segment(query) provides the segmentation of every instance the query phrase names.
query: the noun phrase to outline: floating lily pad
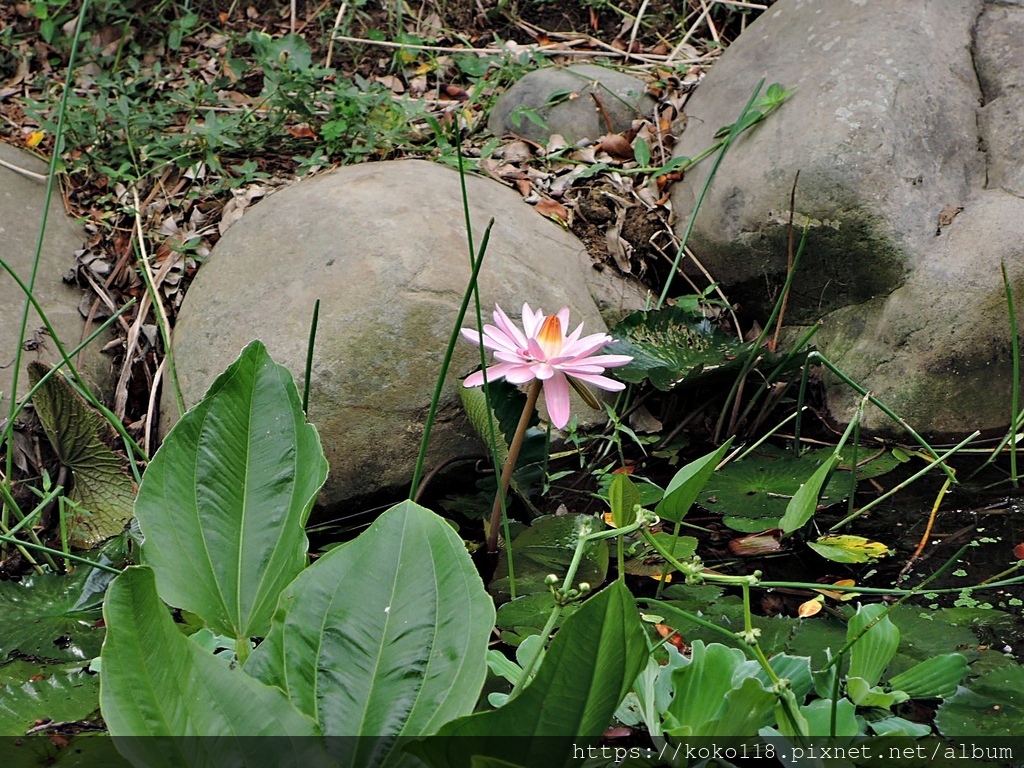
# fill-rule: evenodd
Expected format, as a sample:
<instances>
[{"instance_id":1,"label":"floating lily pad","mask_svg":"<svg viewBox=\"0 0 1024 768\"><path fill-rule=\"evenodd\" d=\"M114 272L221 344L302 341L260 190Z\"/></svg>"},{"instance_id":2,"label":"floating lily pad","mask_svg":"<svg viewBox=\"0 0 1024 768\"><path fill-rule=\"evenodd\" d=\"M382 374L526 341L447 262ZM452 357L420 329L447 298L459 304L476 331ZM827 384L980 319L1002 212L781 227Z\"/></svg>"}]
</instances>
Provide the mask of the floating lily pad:
<instances>
[{"instance_id":1,"label":"floating lily pad","mask_svg":"<svg viewBox=\"0 0 1024 768\"><path fill-rule=\"evenodd\" d=\"M796 458L789 451L765 445L741 461L732 462L713 474L697 501L709 511L722 513L726 526L742 532L757 532L777 527L793 495L833 453L832 448L809 451ZM826 506L843 501L854 491L854 476L848 471L836 470L826 484L819 499L819 505Z\"/></svg>"},{"instance_id":2,"label":"floating lily pad","mask_svg":"<svg viewBox=\"0 0 1024 768\"><path fill-rule=\"evenodd\" d=\"M0 603L3 607L3 624L0 628L0 660L15 651L24 655L64 661L88 660L98 656L104 635L100 622L103 594L114 575L82 565L71 575L43 574L30 574L18 582L0 582Z\"/></svg>"},{"instance_id":3,"label":"floating lily pad","mask_svg":"<svg viewBox=\"0 0 1024 768\"><path fill-rule=\"evenodd\" d=\"M988 736L1001 737L1018 736L1024 732L1024 667L1015 666L1007 668L994 670L968 683L966 687L959 688L955 695L945 700L939 708L936 718L936 726L942 735L948 737Z\"/></svg>"},{"instance_id":4,"label":"floating lily pad","mask_svg":"<svg viewBox=\"0 0 1024 768\"><path fill-rule=\"evenodd\" d=\"M611 331L614 342L604 349L608 354L632 355L633 361L626 366L616 369L615 376L623 381L637 383L647 379L658 389L666 391L693 380L704 374L740 368L750 344L740 344L735 337L725 334L701 314L680 306L676 306L647 312L637 311L628 316Z\"/></svg>"},{"instance_id":5,"label":"floating lily pad","mask_svg":"<svg viewBox=\"0 0 1024 768\"><path fill-rule=\"evenodd\" d=\"M499 607L496 618L496 626L500 629L510 629L521 635L541 632L545 625L554 607L554 598L550 592L526 595L506 603ZM554 627L558 628L564 620L578 610L580 603L572 603L564 607Z\"/></svg>"},{"instance_id":6,"label":"floating lily pad","mask_svg":"<svg viewBox=\"0 0 1024 768\"><path fill-rule=\"evenodd\" d=\"M856 447L856 452L853 445L845 444L840 451L840 459L839 468L845 470L852 470L856 460L856 480L862 480L879 477L888 473L909 460L904 453L899 455L893 450L880 450L874 447L861 445Z\"/></svg>"},{"instance_id":7,"label":"floating lily pad","mask_svg":"<svg viewBox=\"0 0 1024 768\"><path fill-rule=\"evenodd\" d=\"M559 585L567 572L575 551L581 525L588 525L594 532L603 524L586 514L540 517L513 542L514 570L517 595L527 595L550 591L544 581L550 573L559 577ZM595 589L605 580L608 564L608 548L606 540L599 540L586 545L573 587L580 582L587 582ZM502 557L497 567L494 580L489 587L497 598L507 598L510 593L507 559Z\"/></svg>"},{"instance_id":8,"label":"floating lily pad","mask_svg":"<svg viewBox=\"0 0 1024 768\"><path fill-rule=\"evenodd\" d=\"M75 672L65 672L27 681L20 685L10 685L0 688L0 735L18 735L23 734L41 720L47 719L59 722L93 719L93 715L98 715L99 703L99 676L79 670Z\"/></svg>"},{"instance_id":9,"label":"floating lily pad","mask_svg":"<svg viewBox=\"0 0 1024 768\"><path fill-rule=\"evenodd\" d=\"M60 373L50 376L33 397L33 404L48 439L62 464L70 470L74 482L67 497L78 506L69 523L70 541L76 547L88 549L121 532L132 517L136 489L125 459L113 451L102 438L112 434L112 428L74 389ZM34 361L29 364L30 381L34 387L49 370L44 364Z\"/></svg>"}]
</instances>

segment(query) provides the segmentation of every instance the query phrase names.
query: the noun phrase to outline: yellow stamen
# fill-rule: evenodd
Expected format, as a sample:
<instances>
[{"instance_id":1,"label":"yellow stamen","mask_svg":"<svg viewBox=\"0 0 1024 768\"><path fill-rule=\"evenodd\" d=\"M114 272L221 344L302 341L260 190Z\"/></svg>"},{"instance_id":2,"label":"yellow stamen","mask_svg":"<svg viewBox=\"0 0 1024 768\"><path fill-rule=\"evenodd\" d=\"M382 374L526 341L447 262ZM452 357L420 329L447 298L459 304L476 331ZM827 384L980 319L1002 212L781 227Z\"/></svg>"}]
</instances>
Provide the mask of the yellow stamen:
<instances>
[{"instance_id":1,"label":"yellow stamen","mask_svg":"<svg viewBox=\"0 0 1024 768\"><path fill-rule=\"evenodd\" d=\"M538 343L549 359L556 356L561 352L563 341L562 330L560 320L557 315L548 315L545 319L536 337Z\"/></svg>"}]
</instances>

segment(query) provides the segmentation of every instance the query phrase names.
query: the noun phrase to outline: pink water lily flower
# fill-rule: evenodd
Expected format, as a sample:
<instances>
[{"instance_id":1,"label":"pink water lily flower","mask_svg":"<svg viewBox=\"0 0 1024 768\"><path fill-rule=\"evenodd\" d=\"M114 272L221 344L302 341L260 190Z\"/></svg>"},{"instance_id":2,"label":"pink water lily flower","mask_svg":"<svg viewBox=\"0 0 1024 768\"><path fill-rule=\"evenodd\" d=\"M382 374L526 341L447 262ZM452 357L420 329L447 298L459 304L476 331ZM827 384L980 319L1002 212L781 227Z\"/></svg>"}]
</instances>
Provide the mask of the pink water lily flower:
<instances>
[{"instance_id":1,"label":"pink water lily flower","mask_svg":"<svg viewBox=\"0 0 1024 768\"><path fill-rule=\"evenodd\" d=\"M525 335L499 307L495 306L494 325L485 324L482 334L472 329L462 329L463 335L470 341L493 351L497 363L486 369L488 381L503 378L513 384L523 384L536 379L541 381L549 415L554 427L562 429L570 419L569 378L608 391L620 391L626 385L602 375L605 369L626 365L632 360L631 356L594 354L613 340L608 334L600 333L582 337L583 323L567 335L569 310L566 306L556 314L545 316L542 311L534 311L525 303L521 314ZM465 379L464 387L481 386L484 382L484 371L478 371Z\"/></svg>"}]
</instances>

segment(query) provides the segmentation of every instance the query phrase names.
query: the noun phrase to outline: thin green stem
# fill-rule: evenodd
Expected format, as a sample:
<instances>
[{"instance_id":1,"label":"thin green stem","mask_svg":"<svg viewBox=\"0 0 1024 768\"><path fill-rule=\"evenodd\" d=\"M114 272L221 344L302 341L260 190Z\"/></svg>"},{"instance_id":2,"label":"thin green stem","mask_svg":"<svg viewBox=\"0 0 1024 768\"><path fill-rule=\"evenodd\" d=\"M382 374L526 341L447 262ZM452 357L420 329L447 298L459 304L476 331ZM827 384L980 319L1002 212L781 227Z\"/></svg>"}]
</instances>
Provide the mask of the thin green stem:
<instances>
[{"instance_id":1,"label":"thin green stem","mask_svg":"<svg viewBox=\"0 0 1024 768\"><path fill-rule=\"evenodd\" d=\"M321 301L318 297L315 301L308 335L306 359L305 363L302 405L303 411L308 417L309 409L309 398L311 385L312 367Z\"/></svg>"},{"instance_id":2,"label":"thin green stem","mask_svg":"<svg viewBox=\"0 0 1024 768\"><path fill-rule=\"evenodd\" d=\"M748 353L741 370L735 379L721 411L715 430L713 442L718 442L725 423L725 419L730 407L735 401L738 407L740 388L751 370L755 365L760 355L760 350L777 318L782 310L796 274L806 246L809 228L805 229L792 263L792 268L788 270L785 282L771 314L755 342L750 345Z\"/></svg>"},{"instance_id":3,"label":"thin green stem","mask_svg":"<svg viewBox=\"0 0 1024 768\"><path fill-rule=\"evenodd\" d=\"M110 566L90 560L87 558L62 552L44 545L24 541L11 537L0 535L0 542L22 546L28 549L38 551L47 555L63 558L90 566L97 569L114 574L120 574L119 570ZM59 570L54 566L54 571Z\"/></svg>"},{"instance_id":4,"label":"thin green stem","mask_svg":"<svg viewBox=\"0 0 1024 768\"><path fill-rule=\"evenodd\" d=\"M868 396L868 400L887 416L898 424L933 458L938 458L938 453L903 419L882 402L872 395L863 387L848 376L819 352L812 352L808 357L808 362L818 362L827 368L835 375L861 395ZM957 483L954 473L948 466L942 464L941 466L946 475L951 478L953 482Z\"/></svg>"},{"instance_id":5,"label":"thin green stem","mask_svg":"<svg viewBox=\"0 0 1024 768\"><path fill-rule=\"evenodd\" d=\"M486 228L478 257L474 266L458 312L436 383L426 421L409 493L410 500L414 497L423 474L424 463L431 432L444 385L467 309L475 288L484 257L494 219L492 218Z\"/></svg>"},{"instance_id":6,"label":"thin green stem","mask_svg":"<svg viewBox=\"0 0 1024 768\"><path fill-rule=\"evenodd\" d=\"M489 553L497 553L498 535L502 520L503 498L507 492L530 421L536 407L542 387L542 380L536 379L531 383L527 393L527 399L515 432L509 446L493 506L487 533L487 545ZM509 549L510 543L506 542Z\"/></svg>"},{"instance_id":7,"label":"thin green stem","mask_svg":"<svg viewBox=\"0 0 1024 768\"><path fill-rule=\"evenodd\" d=\"M837 530L870 510L917 480L937 465L946 466L945 461L968 443L972 441L980 435L980 431L976 431L941 456L936 457L923 468L906 480L898 484L860 509L848 515L829 529L831 531ZM946 478L952 477L952 473Z\"/></svg>"},{"instance_id":8,"label":"thin green stem","mask_svg":"<svg viewBox=\"0 0 1024 768\"><path fill-rule=\"evenodd\" d=\"M674 277L678 270L685 252L686 245L694 228L696 219L711 183L717 172L725 155L734 139L741 133L744 120L759 95L765 79L761 78L750 98L737 119L730 128L728 135L722 140L718 153L699 194L683 235L676 255L655 309L661 309L667 299Z\"/></svg>"}]
</instances>

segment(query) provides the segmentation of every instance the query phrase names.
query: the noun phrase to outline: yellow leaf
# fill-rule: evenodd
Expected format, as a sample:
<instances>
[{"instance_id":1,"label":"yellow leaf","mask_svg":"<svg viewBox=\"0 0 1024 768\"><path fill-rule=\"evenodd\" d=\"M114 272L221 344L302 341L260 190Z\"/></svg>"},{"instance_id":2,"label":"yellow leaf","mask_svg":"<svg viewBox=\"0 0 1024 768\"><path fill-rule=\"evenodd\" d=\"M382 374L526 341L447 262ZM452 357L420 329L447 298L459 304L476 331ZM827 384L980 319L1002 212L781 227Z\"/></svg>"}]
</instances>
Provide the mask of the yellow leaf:
<instances>
[{"instance_id":1,"label":"yellow leaf","mask_svg":"<svg viewBox=\"0 0 1024 768\"><path fill-rule=\"evenodd\" d=\"M819 613L822 609L823 598L819 596L805 602L798 607L798 616L801 618L809 618Z\"/></svg>"},{"instance_id":2,"label":"yellow leaf","mask_svg":"<svg viewBox=\"0 0 1024 768\"><path fill-rule=\"evenodd\" d=\"M26 145L29 147L37 147L42 141L45 136L45 132L41 131L35 131L30 133L26 139Z\"/></svg>"}]
</instances>

